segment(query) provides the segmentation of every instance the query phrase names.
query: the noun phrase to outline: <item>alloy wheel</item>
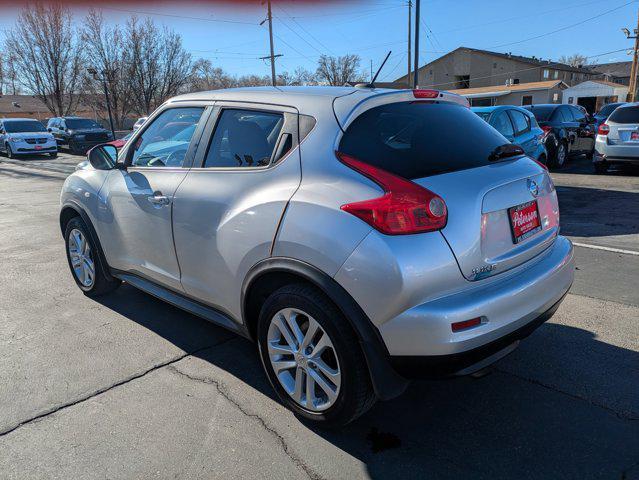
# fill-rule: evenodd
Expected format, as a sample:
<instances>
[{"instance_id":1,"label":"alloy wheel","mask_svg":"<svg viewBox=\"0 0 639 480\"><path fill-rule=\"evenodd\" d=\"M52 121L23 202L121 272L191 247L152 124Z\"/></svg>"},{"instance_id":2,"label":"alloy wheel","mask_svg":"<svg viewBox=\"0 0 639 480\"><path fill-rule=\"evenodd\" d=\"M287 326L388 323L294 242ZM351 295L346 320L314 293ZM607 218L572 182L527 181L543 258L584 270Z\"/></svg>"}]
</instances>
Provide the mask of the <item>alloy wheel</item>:
<instances>
[{"instance_id":1,"label":"alloy wheel","mask_svg":"<svg viewBox=\"0 0 639 480\"><path fill-rule=\"evenodd\" d=\"M271 320L268 331L268 354L271 366L282 387L299 406L312 412L321 412L331 407L336 401L340 393L341 371L335 348L329 336L319 323L307 313L295 308L286 308L277 312Z\"/></svg>"},{"instance_id":2,"label":"alloy wheel","mask_svg":"<svg viewBox=\"0 0 639 480\"><path fill-rule=\"evenodd\" d=\"M92 287L95 281L95 267L90 246L83 232L78 229L72 229L69 235L68 242L68 251L74 273L80 284L88 288Z\"/></svg>"},{"instance_id":3,"label":"alloy wheel","mask_svg":"<svg viewBox=\"0 0 639 480\"><path fill-rule=\"evenodd\" d=\"M560 167L564 163L566 155L566 148L564 144L560 144L558 148L557 155L557 163Z\"/></svg>"}]
</instances>

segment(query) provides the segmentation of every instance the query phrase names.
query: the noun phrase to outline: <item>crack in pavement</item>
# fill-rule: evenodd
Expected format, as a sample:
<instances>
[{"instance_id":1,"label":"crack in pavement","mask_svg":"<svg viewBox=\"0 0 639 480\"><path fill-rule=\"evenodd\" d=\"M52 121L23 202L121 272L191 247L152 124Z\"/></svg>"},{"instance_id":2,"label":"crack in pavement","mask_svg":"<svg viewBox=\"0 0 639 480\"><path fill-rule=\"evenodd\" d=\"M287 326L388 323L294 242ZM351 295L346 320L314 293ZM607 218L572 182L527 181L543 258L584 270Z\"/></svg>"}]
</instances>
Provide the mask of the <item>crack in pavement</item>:
<instances>
[{"instance_id":1,"label":"crack in pavement","mask_svg":"<svg viewBox=\"0 0 639 480\"><path fill-rule=\"evenodd\" d=\"M257 414L248 411L223 388L221 382L208 377L196 377L180 370L174 365L169 365L167 369L177 374L185 377L190 380L214 386L217 391L221 395L233 405L244 415L250 418L257 420L267 432L271 434L278 442L284 452L298 468L300 468L311 480L322 480L323 477L315 472L300 458L293 453L282 435L277 432L273 427L269 426L265 420Z\"/></svg>"},{"instance_id":2,"label":"crack in pavement","mask_svg":"<svg viewBox=\"0 0 639 480\"><path fill-rule=\"evenodd\" d=\"M635 421L639 420L639 416L633 413L620 412L606 405L602 404L580 395L567 392L556 387L542 382L538 380L530 378L505 370L499 368L495 368L496 371L542 387L567 396L571 398L586 402L593 406L603 409L613 414L617 417L622 420Z\"/></svg>"},{"instance_id":3,"label":"crack in pavement","mask_svg":"<svg viewBox=\"0 0 639 480\"><path fill-rule=\"evenodd\" d=\"M186 352L170 360L156 364L149 368L141 372L136 373L108 386L102 387L80 398L51 408L39 414L11 426L0 432L0 437L7 435L16 430L24 426L40 420L58 412L84 402L113 389L145 376L150 373L164 367L169 366L187 357L194 355L210 348L217 347L237 337L230 338L195 350L191 352Z\"/></svg>"}]
</instances>

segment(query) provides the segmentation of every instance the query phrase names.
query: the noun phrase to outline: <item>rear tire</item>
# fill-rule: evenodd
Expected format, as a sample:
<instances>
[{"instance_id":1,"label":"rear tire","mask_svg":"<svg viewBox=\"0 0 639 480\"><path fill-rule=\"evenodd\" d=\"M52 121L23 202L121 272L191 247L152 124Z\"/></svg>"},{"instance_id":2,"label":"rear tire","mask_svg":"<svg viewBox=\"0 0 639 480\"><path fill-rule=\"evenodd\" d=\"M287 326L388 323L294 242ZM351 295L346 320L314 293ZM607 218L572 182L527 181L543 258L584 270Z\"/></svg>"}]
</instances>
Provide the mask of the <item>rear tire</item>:
<instances>
[{"instance_id":1,"label":"rear tire","mask_svg":"<svg viewBox=\"0 0 639 480\"><path fill-rule=\"evenodd\" d=\"M302 419L324 427L338 427L349 423L368 411L376 401L367 364L355 333L336 306L317 288L304 284L292 284L280 288L268 297L263 305L259 316L257 337L260 357L268 378L282 403ZM335 387L329 396L322 384ZM290 366L278 369L279 377L274 368L285 362ZM299 327L295 332L290 326L293 320ZM289 332L281 335L281 325ZM331 346L320 349L320 344ZM327 365L331 371L325 375ZM282 312L293 312L290 316Z\"/></svg>"},{"instance_id":2,"label":"rear tire","mask_svg":"<svg viewBox=\"0 0 639 480\"><path fill-rule=\"evenodd\" d=\"M112 291L119 287L122 282L118 279L106 277L99 257L101 253L98 246L93 241L88 228L80 216L70 219L65 228L65 241L68 264L75 282L85 295L92 297L103 295Z\"/></svg>"},{"instance_id":3,"label":"rear tire","mask_svg":"<svg viewBox=\"0 0 639 480\"><path fill-rule=\"evenodd\" d=\"M567 146L565 141L561 141L553 154L552 158L549 165L555 169L560 169L564 166L567 155Z\"/></svg>"},{"instance_id":4,"label":"rear tire","mask_svg":"<svg viewBox=\"0 0 639 480\"><path fill-rule=\"evenodd\" d=\"M49 152L49 157L54 159L57 158L58 154L57 152L51 152L50 154Z\"/></svg>"},{"instance_id":5,"label":"rear tire","mask_svg":"<svg viewBox=\"0 0 639 480\"><path fill-rule=\"evenodd\" d=\"M609 166L606 163L602 162L597 162L593 164L593 165L595 173L600 174L606 174L608 171Z\"/></svg>"}]
</instances>

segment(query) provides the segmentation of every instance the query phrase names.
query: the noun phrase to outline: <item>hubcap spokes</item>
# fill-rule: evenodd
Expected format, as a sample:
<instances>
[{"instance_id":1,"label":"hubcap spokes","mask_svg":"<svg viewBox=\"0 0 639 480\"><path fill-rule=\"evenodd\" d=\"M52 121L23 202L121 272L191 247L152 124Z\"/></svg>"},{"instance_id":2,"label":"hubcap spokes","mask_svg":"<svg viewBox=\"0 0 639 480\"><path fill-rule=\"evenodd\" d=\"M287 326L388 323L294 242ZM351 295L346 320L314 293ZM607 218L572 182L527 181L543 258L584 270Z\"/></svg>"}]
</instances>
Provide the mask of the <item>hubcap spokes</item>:
<instances>
[{"instance_id":1,"label":"hubcap spokes","mask_svg":"<svg viewBox=\"0 0 639 480\"><path fill-rule=\"evenodd\" d=\"M73 229L69 234L68 249L73 270L76 277L81 284L86 287L91 287L95 279L95 269L90 246L82 232L77 229Z\"/></svg>"},{"instance_id":2,"label":"hubcap spokes","mask_svg":"<svg viewBox=\"0 0 639 480\"><path fill-rule=\"evenodd\" d=\"M321 411L331 407L338 397L341 381L341 372L335 349L328 335L316 320L301 310L289 308L278 311L272 319L268 331L268 353L271 365L281 385L297 404L311 411Z\"/></svg>"}]
</instances>

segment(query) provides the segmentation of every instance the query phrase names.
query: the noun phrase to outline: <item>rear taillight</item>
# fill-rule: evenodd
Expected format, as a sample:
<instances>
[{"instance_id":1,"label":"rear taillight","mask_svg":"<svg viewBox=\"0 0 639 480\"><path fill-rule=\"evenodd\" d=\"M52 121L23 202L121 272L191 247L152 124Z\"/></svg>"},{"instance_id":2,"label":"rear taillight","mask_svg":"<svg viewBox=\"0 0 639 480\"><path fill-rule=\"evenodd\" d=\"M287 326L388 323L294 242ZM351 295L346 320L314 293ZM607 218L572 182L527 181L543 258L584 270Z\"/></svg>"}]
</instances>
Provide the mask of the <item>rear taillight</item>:
<instances>
[{"instance_id":1,"label":"rear taillight","mask_svg":"<svg viewBox=\"0 0 639 480\"><path fill-rule=\"evenodd\" d=\"M421 233L439 230L445 227L447 220L447 208L443 199L434 193L408 180L363 162L343 153L335 152L341 162L375 182L385 191L383 196L376 198L342 205L341 209L358 217L382 233L389 235L400 235Z\"/></svg>"},{"instance_id":2,"label":"rear taillight","mask_svg":"<svg viewBox=\"0 0 639 480\"><path fill-rule=\"evenodd\" d=\"M541 126L542 132L543 130L542 138L545 138L551 132L552 128L553 127L547 126Z\"/></svg>"},{"instance_id":3,"label":"rear taillight","mask_svg":"<svg viewBox=\"0 0 639 480\"><path fill-rule=\"evenodd\" d=\"M610 131L610 127L605 123L604 123L600 125L598 129L598 135L602 135L604 136L608 135Z\"/></svg>"}]
</instances>

